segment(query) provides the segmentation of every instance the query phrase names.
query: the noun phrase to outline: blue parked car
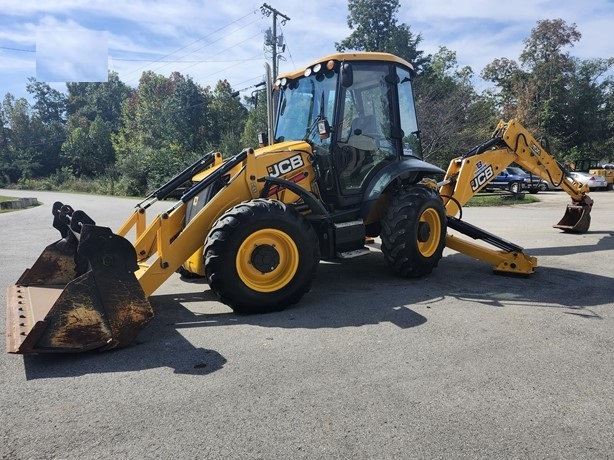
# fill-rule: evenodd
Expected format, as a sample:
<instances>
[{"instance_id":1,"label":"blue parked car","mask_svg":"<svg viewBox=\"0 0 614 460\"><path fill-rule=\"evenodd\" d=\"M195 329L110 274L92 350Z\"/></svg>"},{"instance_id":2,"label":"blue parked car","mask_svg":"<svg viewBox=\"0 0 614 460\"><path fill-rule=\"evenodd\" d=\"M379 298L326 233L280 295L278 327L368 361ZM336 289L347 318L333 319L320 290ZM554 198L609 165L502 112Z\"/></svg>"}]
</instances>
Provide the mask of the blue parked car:
<instances>
[{"instance_id":1,"label":"blue parked car","mask_svg":"<svg viewBox=\"0 0 614 460\"><path fill-rule=\"evenodd\" d=\"M538 176L532 175L517 167L511 166L502 170L487 186L488 189L498 189L510 191L512 193L516 194L520 193L524 190L528 190L531 193L536 193L539 191L539 187L541 180Z\"/></svg>"}]
</instances>

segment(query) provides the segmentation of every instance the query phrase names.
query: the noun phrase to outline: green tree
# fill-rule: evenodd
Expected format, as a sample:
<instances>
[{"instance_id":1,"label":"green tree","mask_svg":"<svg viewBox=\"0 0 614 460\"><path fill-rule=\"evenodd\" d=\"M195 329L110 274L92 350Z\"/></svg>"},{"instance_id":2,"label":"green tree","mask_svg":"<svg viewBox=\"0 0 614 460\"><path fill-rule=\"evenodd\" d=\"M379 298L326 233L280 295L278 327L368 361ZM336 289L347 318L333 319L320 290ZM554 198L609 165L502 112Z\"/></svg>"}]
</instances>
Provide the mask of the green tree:
<instances>
[{"instance_id":1,"label":"green tree","mask_svg":"<svg viewBox=\"0 0 614 460\"><path fill-rule=\"evenodd\" d=\"M87 130L81 127L77 127L70 131L66 140L62 145L62 151L61 155L63 162L71 168L71 172L77 177L84 176L90 176L93 169L90 162L93 158L93 150L91 146Z\"/></svg>"},{"instance_id":2,"label":"green tree","mask_svg":"<svg viewBox=\"0 0 614 460\"><path fill-rule=\"evenodd\" d=\"M4 183L14 183L20 180L35 177L41 174L42 166L42 160L39 149L44 143L42 138L45 134L42 130L40 120L33 120L31 107L25 98L16 99L8 92L4 98L2 105L3 121L3 148L0 152L0 169Z\"/></svg>"},{"instance_id":3,"label":"green tree","mask_svg":"<svg viewBox=\"0 0 614 460\"><path fill-rule=\"evenodd\" d=\"M106 82L71 82L67 83L67 110L68 118L76 115L84 117L93 122L98 116L105 122L110 130L114 132L118 130L121 123L121 110L123 102L131 95L132 89L120 80L117 73L110 71Z\"/></svg>"},{"instance_id":4,"label":"green tree","mask_svg":"<svg viewBox=\"0 0 614 460\"><path fill-rule=\"evenodd\" d=\"M209 139L212 149L218 150L227 156L236 154L243 149L241 138L247 117L247 109L243 106L229 83L225 80L222 80L217 83L213 93L213 98L209 107L212 123L212 135Z\"/></svg>"},{"instance_id":5,"label":"green tree","mask_svg":"<svg viewBox=\"0 0 614 460\"><path fill-rule=\"evenodd\" d=\"M612 105L607 102L611 100L614 84L614 79L606 74L614 65L614 58L607 59L593 59L585 60L573 59L572 64L572 73L566 85L567 101L558 108L560 113L552 120L555 124L554 131L562 133L561 149L566 153L573 152L578 156L594 158L609 161L613 158L611 154L614 134L614 129L610 121L614 114Z\"/></svg>"},{"instance_id":6,"label":"green tree","mask_svg":"<svg viewBox=\"0 0 614 460\"><path fill-rule=\"evenodd\" d=\"M348 0L348 13L347 24L352 31L349 36L340 42L336 43L336 50L341 51L351 50L362 51L375 51L392 53L412 63L417 70L421 69L429 60L418 47L422 39L420 33L416 36L411 32L409 26L405 24L399 24L396 16L399 9L399 0Z\"/></svg>"},{"instance_id":7,"label":"green tree","mask_svg":"<svg viewBox=\"0 0 614 460\"><path fill-rule=\"evenodd\" d=\"M112 136L114 149L117 155L119 169L123 177L123 183L126 193L139 194L163 184L167 180L206 151L223 145L223 125L239 126L242 131L245 115L239 111L246 109L227 102L232 91L222 84L213 93L207 88L202 88L176 71L168 77L150 72L143 72L139 85L122 106L122 124L117 133ZM239 134L232 138L239 139Z\"/></svg>"},{"instance_id":8,"label":"green tree","mask_svg":"<svg viewBox=\"0 0 614 460\"><path fill-rule=\"evenodd\" d=\"M573 68L572 59L565 49L581 38L575 24L569 26L562 19L538 21L529 38L524 40L524 47L519 60L520 64L506 58L495 60L485 67L482 73L483 78L494 83L500 92L499 100L506 105L503 108L507 114L519 119L538 136L546 135L555 139L555 143L560 143L560 133L556 131L558 110L567 98L566 90Z\"/></svg>"},{"instance_id":9,"label":"green tree","mask_svg":"<svg viewBox=\"0 0 614 460\"><path fill-rule=\"evenodd\" d=\"M166 113L167 120L165 124L167 129L165 135L173 141L176 150L180 150L185 156L189 156L193 153L203 153L205 149L207 138L211 128L211 121L208 115L213 96L207 88L201 88L191 79L177 75L177 83L169 101Z\"/></svg>"},{"instance_id":10,"label":"green tree","mask_svg":"<svg viewBox=\"0 0 614 460\"><path fill-rule=\"evenodd\" d=\"M115 163L115 157L113 147L111 141L111 133L107 123L103 120L101 116L97 116L93 122L85 121L82 126L77 126L69 131L68 137L62 146L62 151L61 155L64 165L69 166L73 174L78 177L87 177L92 178L106 171L109 166Z\"/></svg>"},{"instance_id":11,"label":"green tree","mask_svg":"<svg viewBox=\"0 0 614 460\"><path fill-rule=\"evenodd\" d=\"M426 159L446 167L449 159L469 149L491 135L489 129L496 117L491 99L477 94L472 84L473 72L469 67L459 68L455 52L442 46L435 56L425 56L422 50L418 49L422 39L420 34L414 35L407 24L399 24L396 16L400 5L399 0L348 0L348 25L352 32L347 38L336 44L337 50L342 51L348 50L389 52L403 58L414 65L418 75L415 81L416 107L421 134L423 153Z\"/></svg>"},{"instance_id":12,"label":"green tree","mask_svg":"<svg viewBox=\"0 0 614 460\"><path fill-rule=\"evenodd\" d=\"M254 92L254 95L250 98L245 98L245 105L248 109L248 114L243 132L241 138L241 144L245 147L256 147L258 144L258 137L259 133L267 133L267 108L266 95L264 91Z\"/></svg>"},{"instance_id":13,"label":"green tree","mask_svg":"<svg viewBox=\"0 0 614 460\"><path fill-rule=\"evenodd\" d=\"M0 110L2 134L0 141L0 181L3 185L15 182L21 177L21 170L17 167L16 160L20 149L27 145L27 139L29 128L30 117L28 111L29 107L25 99L21 100L22 104L18 103L11 93L6 93Z\"/></svg>"},{"instance_id":14,"label":"green tree","mask_svg":"<svg viewBox=\"0 0 614 460\"><path fill-rule=\"evenodd\" d=\"M530 86L530 74L522 70L516 61L505 58L498 58L489 63L482 71L481 75L484 80L493 82L499 91L489 91L489 93L499 109L503 118L508 119L514 118L525 120L526 118L522 110L525 105L522 101L526 98L527 93L532 94L532 90L529 90Z\"/></svg>"},{"instance_id":15,"label":"green tree","mask_svg":"<svg viewBox=\"0 0 614 460\"><path fill-rule=\"evenodd\" d=\"M60 166L60 158L61 146L65 138L66 106L66 95L52 88L46 83L37 81L33 78L29 78L26 88L33 98L35 102L32 108L31 120L34 136L30 144L33 148L29 150L29 161L31 165L30 171L34 177L43 177L54 173Z\"/></svg>"},{"instance_id":16,"label":"green tree","mask_svg":"<svg viewBox=\"0 0 614 460\"><path fill-rule=\"evenodd\" d=\"M606 139L612 138L612 131L607 120L610 116L611 106L604 104L612 90L612 81L605 76L614 63L611 58L582 61L571 56L567 50L582 37L575 24L569 25L560 19L539 21L525 42L518 62L505 58L494 60L482 72L483 79L494 83L497 90L496 99L505 118L518 118L539 138L547 138L551 151L563 155L580 155L592 149L607 145Z\"/></svg>"},{"instance_id":17,"label":"green tree","mask_svg":"<svg viewBox=\"0 0 614 460\"><path fill-rule=\"evenodd\" d=\"M66 96L57 90L50 87L48 83L42 82L38 82L35 78L29 77L26 89L33 97L35 102L32 108L35 116L39 118L43 124L47 125L55 123L62 123L65 121L66 109Z\"/></svg>"},{"instance_id":18,"label":"green tree","mask_svg":"<svg viewBox=\"0 0 614 460\"><path fill-rule=\"evenodd\" d=\"M115 155L111 140L112 134L117 132L121 124L121 108L123 103L130 95L132 90L120 80L117 73L109 72L107 82L73 82L67 83L68 94L66 100L67 116L66 131L66 139L62 144L60 157L62 166L68 167L73 174L78 177L93 178L103 173L115 163Z\"/></svg>"},{"instance_id":19,"label":"green tree","mask_svg":"<svg viewBox=\"0 0 614 460\"><path fill-rule=\"evenodd\" d=\"M416 79L416 105L421 131L421 138L424 158L445 168L451 159L465 152L490 137L492 125L497 119L493 103L487 98L477 94L472 84L473 72L470 67L459 68L455 52L442 46L425 68L423 74Z\"/></svg>"},{"instance_id":20,"label":"green tree","mask_svg":"<svg viewBox=\"0 0 614 460\"><path fill-rule=\"evenodd\" d=\"M118 166L122 176L122 183L125 193L136 195L142 194L146 191L162 184L176 167L169 153L170 147L168 139L163 136L169 129L164 125L169 116L165 113L176 84L177 76L173 79L147 71L141 75L138 87L122 105L122 125L118 132L112 136L114 149L117 155Z\"/></svg>"}]
</instances>

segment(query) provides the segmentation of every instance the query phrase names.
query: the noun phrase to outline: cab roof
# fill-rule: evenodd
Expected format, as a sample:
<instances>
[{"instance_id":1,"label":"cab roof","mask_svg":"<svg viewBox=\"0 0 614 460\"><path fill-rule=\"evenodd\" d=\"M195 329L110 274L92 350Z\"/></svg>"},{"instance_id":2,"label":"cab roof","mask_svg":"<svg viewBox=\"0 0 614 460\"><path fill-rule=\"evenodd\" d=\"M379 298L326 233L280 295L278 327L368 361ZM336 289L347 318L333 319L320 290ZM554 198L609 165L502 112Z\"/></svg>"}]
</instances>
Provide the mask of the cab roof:
<instances>
[{"instance_id":1,"label":"cab roof","mask_svg":"<svg viewBox=\"0 0 614 460\"><path fill-rule=\"evenodd\" d=\"M376 52L350 52L348 53L335 53L321 58L311 63L300 69L294 71L283 73L278 75L277 78L284 78L293 79L304 75L304 70L319 63L325 63L332 60L335 61L377 61L394 62L407 67L413 71L414 67L407 61L397 56L390 53Z\"/></svg>"}]
</instances>

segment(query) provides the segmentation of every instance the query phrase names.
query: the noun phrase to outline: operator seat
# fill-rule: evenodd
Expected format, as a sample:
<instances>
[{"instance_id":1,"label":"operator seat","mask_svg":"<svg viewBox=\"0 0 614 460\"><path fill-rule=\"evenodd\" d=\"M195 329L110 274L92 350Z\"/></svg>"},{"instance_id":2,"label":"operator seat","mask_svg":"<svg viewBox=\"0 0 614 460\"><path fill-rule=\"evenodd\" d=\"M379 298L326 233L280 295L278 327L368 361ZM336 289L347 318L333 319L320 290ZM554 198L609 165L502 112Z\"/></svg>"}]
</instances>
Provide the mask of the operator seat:
<instances>
[{"instance_id":1,"label":"operator seat","mask_svg":"<svg viewBox=\"0 0 614 460\"><path fill-rule=\"evenodd\" d=\"M341 165L340 179L344 189L356 189L360 187L365 174L372 168L374 155L377 151L377 143L373 136L376 132L376 122L374 114L362 117L352 120L350 134L346 143L340 143Z\"/></svg>"},{"instance_id":2,"label":"operator seat","mask_svg":"<svg viewBox=\"0 0 614 460\"><path fill-rule=\"evenodd\" d=\"M349 145L358 149L368 151L374 151L378 148L376 142L373 136L376 132L376 124L374 115L368 115L368 116L357 118L352 121L350 135L348 139L348 145Z\"/></svg>"}]
</instances>

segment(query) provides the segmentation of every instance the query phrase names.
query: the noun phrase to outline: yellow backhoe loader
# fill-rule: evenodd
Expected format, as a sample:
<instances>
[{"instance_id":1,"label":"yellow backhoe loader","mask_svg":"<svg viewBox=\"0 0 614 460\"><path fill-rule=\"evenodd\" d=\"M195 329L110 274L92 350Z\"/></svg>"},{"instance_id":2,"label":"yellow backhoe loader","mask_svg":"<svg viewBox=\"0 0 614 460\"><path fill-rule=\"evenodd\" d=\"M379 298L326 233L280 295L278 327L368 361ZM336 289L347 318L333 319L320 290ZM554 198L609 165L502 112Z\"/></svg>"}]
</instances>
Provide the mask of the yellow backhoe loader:
<instances>
[{"instance_id":1,"label":"yellow backhoe loader","mask_svg":"<svg viewBox=\"0 0 614 460\"><path fill-rule=\"evenodd\" d=\"M46 353L112 349L130 344L154 315L148 298L175 272L205 276L211 290L236 312L245 314L280 310L299 301L310 288L320 260L357 257L370 251L364 244L368 237L381 237L381 250L392 272L402 277L419 277L430 273L438 264L445 246L492 263L498 271L529 275L537 263L520 248L455 217L469 198L484 187L499 169L516 162L537 175L562 185L574 200L558 227L566 231L587 232L591 206L586 189L569 178L555 160L516 122L502 123L489 141L450 163L447 172L422 160L412 87L413 69L408 62L386 53L347 53L328 56L299 71L280 76L267 92L269 99L277 101L275 115L269 110L270 128L259 149L248 148L224 160L220 154L211 152L144 199L116 232L97 224L84 212L58 202L53 207L54 224L62 238L47 247L35 262L7 292L7 348L10 353ZM167 211L147 219L147 211L154 202L165 199L189 179L193 183ZM495 246L491 250L448 234L448 228Z\"/></svg>"}]
</instances>

